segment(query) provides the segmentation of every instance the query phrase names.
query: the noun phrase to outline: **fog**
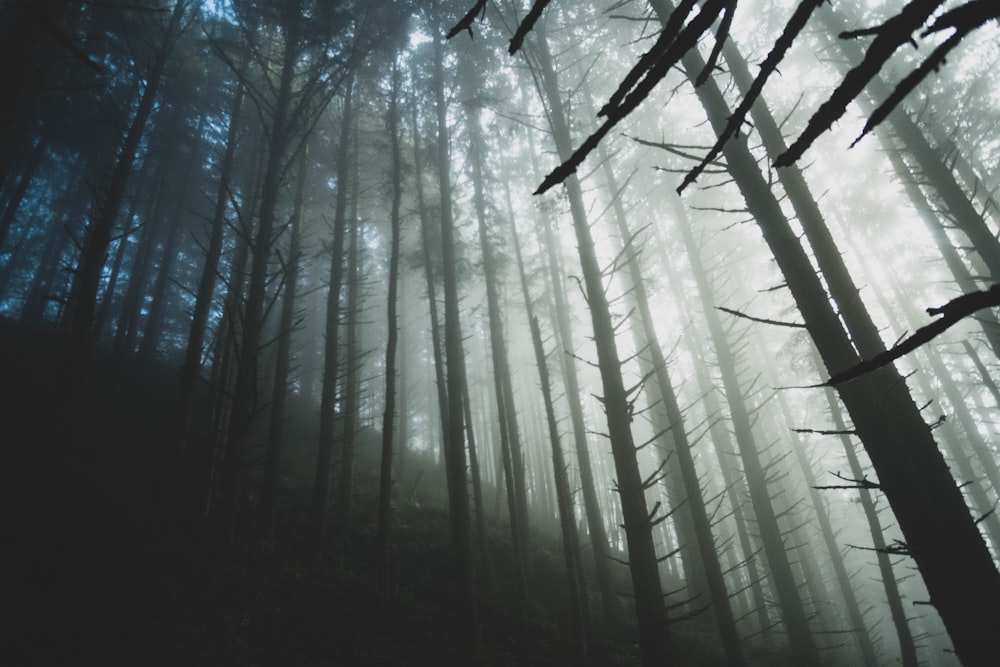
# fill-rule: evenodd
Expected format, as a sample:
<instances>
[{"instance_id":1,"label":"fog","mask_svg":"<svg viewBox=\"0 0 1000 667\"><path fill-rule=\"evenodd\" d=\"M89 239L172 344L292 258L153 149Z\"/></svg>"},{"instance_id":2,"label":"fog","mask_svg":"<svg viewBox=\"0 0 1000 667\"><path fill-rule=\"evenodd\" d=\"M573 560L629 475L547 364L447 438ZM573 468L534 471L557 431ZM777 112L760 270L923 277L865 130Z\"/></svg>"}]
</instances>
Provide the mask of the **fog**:
<instances>
[{"instance_id":1,"label":"fog","mask_svg":"<svg viewBox=\"0 0 1000 667\"><path fill-rule=\"evenodd\" d=\"M18 586L17 664L54 664L96 656L138 664L993 665L1000 583L998 321L1000 16L985 0L919 3L655 2L372 2L135 0L124 5L47 0L0 6L5 104L0 114L0 289L8 441L21 498L13 568L32 571Z\"/></svg>"}]
</instances>

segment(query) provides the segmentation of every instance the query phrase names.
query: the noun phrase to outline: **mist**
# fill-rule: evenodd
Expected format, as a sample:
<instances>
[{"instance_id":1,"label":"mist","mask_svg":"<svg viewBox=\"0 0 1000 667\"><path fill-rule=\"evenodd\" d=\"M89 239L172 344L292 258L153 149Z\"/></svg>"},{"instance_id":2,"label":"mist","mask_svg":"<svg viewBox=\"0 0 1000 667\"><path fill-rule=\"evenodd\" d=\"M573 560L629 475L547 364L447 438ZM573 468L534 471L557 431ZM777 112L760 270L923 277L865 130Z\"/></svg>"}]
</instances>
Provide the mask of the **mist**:
<instances>
[{"instance_id":1,"label":"mist","mask_svg":"<svg viewBox=\"0 0 1000 667\"><path fill-rule=\"evenodd\" d=\"M1000 153L1000 12L985 0L704 3L236 0L133 0L123 5L60 0L0 4L0 90L0 382L9 500L8 605L17 616L2 654L11 664L290 665L996 665L999 519L1000 208L996 199Z\"/></svg>"}]
</instances>

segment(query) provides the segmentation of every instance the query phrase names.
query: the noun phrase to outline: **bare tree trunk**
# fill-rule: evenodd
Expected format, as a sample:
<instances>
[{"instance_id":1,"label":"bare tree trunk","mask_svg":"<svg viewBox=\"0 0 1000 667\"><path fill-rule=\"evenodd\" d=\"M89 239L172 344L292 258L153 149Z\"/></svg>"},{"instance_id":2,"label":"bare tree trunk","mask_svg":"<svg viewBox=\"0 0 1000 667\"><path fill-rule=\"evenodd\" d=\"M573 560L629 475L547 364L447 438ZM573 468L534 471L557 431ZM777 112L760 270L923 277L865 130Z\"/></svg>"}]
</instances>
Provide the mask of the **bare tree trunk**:
<instances>
[{"instance_id":1,"label":"bare tree trunk","mask_svg":"<svg viewBox=\"0 0 1000 667\"><path fill-rule=\"evenodd\" d=\"M104 290L100 305L95 315L94 332L95 337L99 338L106 333L109 337L111 333L109 322L113 305L120 305L114 303L118 283L122 276L122 270L129 245L126 241L134 230L131 228L145 183L152 169L142 168L140 172L138 181L133 191L129 207L124 218L124 229L120 236L110 271L107 285Z\"/></svg>"},{"instance_id":2,"label":"bare tree trunk","mask_svg":"<svg viewBox=\"0 0 1000 667\"><path fill-rule=\"evenodd\" d=\"M932 147L923 131L909 116L903 108L898 108L888 115L887 120L895 135L903 144L924 177L940 198L956 224L969 239L988 269L993 282L1000 282L1000 242L987 225L985 219L962 189L952 171L942 158L942 152ZM880 77L876 76L866 86L866 95L859 97L859 101L866 103L873 98L884 100L891 90ZM830 8L821 8L816 14L830 30L830 34L837 35L845 29L843 21ZM853 40L836 40L836 45L847 57L850 64L860 61L860 52Z\"/></svg>"},{"instance_id":3,"label":"bare tree trunk","mask_svg":"<svg viewBox=\"0 0 1000 667\"><path fill-rule=\"evenodd\" d=\"M592 629L582 565L574 505L566 461L562 448L554 406L547 359L537 318L535 315L514 218L510 216L510 224L522 293L529 321L546 416L556 490L560 524L573 620L574 638L574 664L590 665L593 658L589 639Z\"/></svg>"},{"instance_id":4,"label":"bare tree trunk","mask_svg":"<svg viewBox=\"0 0 1000 667\"><path fill-rule=\"evenodd\" d=\"M214 297L225 232L226 218L236 147L239 135L241 114L246 85L240 80L230 110L226 146L220 166L219 180L206 255L195 297L195 302L181 374L174 420L174 441L179 449L187 438L192 403L195 393L195 387L202 364L202 358L208 323L208 319Z\"/></svg>"},{"instance_id":5,"label":"bare tree trunk","mask_svg":"<svg viewBox=\"0 0 1000 667\"><path fill-rule=\"evenodd\" d=\"M758 629L766 643L773 640L772 623L768 614L768 606L762 584L765 567L758 570L758 555L761 548L755 537L750 534L748 523L754 522L752 507L746 503L747 491L741 472L733 465L732 457L739 454L723 418L723 414L718 398L719 389L710 374L707 362L704 358L705 352L702 336L688 326L685 332L689 350L693 358L696 379L706 414L710 420L709 431L732 511L737 534L744 560L742 564L746 567L750 600L747 605L756 617ZM690 310L690 297L681 290L682 281L665 252L661 254L661 264L667 275L667 283L672 287L677 303L683 304Z\"/></svg>"},{"instance_id":6,"label":"bare tree trunk","mask_svg":"<svg viewBox=\"0 0 1000 667\"><path fill-rule=\"evenodd\" d=\"M75 271L75 301L69 324L70 337L67 358L67 373L71 379L79 372L88 354L92 342L93 324L102 271L119 211L125 196L128 180L148 121L153 112L166 65L181 30L183 20L188 4L187 0L179 0L174 6L169 23L155 52L136 111L123 139L112 174L102 198L95 207L95 214L88 225L82 253Z\"/></svg>"},{"instance_id":7,"label":"bare tree trunk","mask_svg":"<svg viewBox=\"0 0 1000 667\"><path fill-rule=\"evenodd\" d=\"M270 128L262 186L258 221L254 239L249 280L242 318L243 329L235 370L236 374L232 394L232 409L225 446L220 486L221 500L225 503L221 529L223 540L228 543L234 538L242 489L243 455L251 424L258 411L258 357L261 346L268 284L268 268L273 252L275 222L285 156L290 135L288 122L292 103L292 83L295 76L301 15L298 3L291 3L285 10L285 41L281 64L281 71Z\"/></svg>"},{"instance_id":8,"label":"bare tree trunk","mask_svg":"<svg viewBox=\"0 0 1000 667\"><path fill-rule=\"evenodd\" d=\"M638 623L640 652L644 664L649 666L666 664L669 660L668 622L659 575L658 559L652 537L652 523L655 519L647 508L645 492L651 482L644 481L640 473L631 428L631 401L623 383L612 318L578 180L573 176L565 181L593 328L603 386L603 404L606 413L626 535ZM550 110L549 118L558 152L563 160L572 153L572 143L555 69L552 62L544 32L540 23L536 33L535 51L541 78L540 91Z\"/></svg>"},{"instance_id":9,"label":"bare tree trunk","mask_svg":"<svg viewBox=\"0 0 1000 667\"><path fill-rule=\"evenodd\" d=\"M699 595L707 588L728 664L732 667L744 664L743 654L715 542L682 412L670 379L666 361L656 334L652 313L639 263L639 250L634 243L635 238L629 228L620 190L605 151L601 147L599 157L603 163L616 226L628 271L624 290L639 316L638 326L632 327L643 377L652 377L654 383L646 391L648 403L653 407L655 428L661 433L657 439L670 439L672 446L665 448L676 456L682 495L675 507L686 519L687 531L677 530L682 539L693 540L686 554L686 570L696 574L687 580L689 595Z\"/></svg>"},{"instance_id":10,"label":"bare tree trunk","mask_svg":"<svg viewBox=\"0 0 1000 667\"><path fill-rule=\"evenodd\" d=\"M157 168L154 188L131 262L128 273L128 282L121 302L118 306L112 350L111 367L119 378L123 377L131 359L139 332L143 297L148 287L149 273L152 269L154 253L164 221L168 198L166 191L170 166L175 156L174 144L170 143L167 148Z\"/></svg>"},{"instance_id":11,"label":"bare tree trunk","mask_svg":"<svg viewBox=\"0 0 1000 667\"><path fill-rule=\"evenodd\" d=\"M352 136L354 83L353 76L346 83L339 144L336 157L337 191L335 203L333 238L326 308L324 360L319 422L319 437L317 465L310 512L310 567L318 569L322 561L325 547L335 432L335 411L337 383L340 368L339 341L340 300L344 269L344 250L346 234L347 200L351 168L351 142L357 140Z\"/></svg>"},{"instance_id":12,"label":"bare tree trunk","mask_svg":"<svg viewBox=\"0 0 1000 667\"><path fill-rule=\"evenodd\" d=\"M862 488L857 491L871 533L881 578L900 649L901 660L904 667L915 667L918 663L916 647L903 605L898 583L887 547L878 512L872 499L872 490ZM843 419L842 412L832 388L824 391L830 411L834 429L840 433L839 438L843 446L853 480L863 480L866 476L847 433L847 427ZM822 368L822 361L814 354L814 360L817 370Z\"/></svg>"},{"instance_id":13,"label":"bare tree trunk","mask_svg":"<svg viewBox=\"0 0 1000 667\"><path fill-rule=\"evenodd\" d=\"M713 343L733 426L734 434L762 544L783 620L797 661L802 665L819 665L820 661L808 623L807 616L791 566L768 488L764 467L761 463L752 430L752 421L743 397L737 372L736 358L715 307L712 289L683 209L678 203L678 227L685 245Z\"/></svg>"},{"instance_id":14,"label":"bare tree trunk","mask_svg":"<svg viewBox=\"0 0 1000 667\"><path fill-rule=\"evenodd\" d=\"M981 289L949 237L943 225L943 221L938 219L924 193L916 181L916 175L903 158L903 146L897 149L893 140L883 131L877 134L886 148L885 152L903 185L905 191L919 217L930 233L941 253L943 259L961 292L968 293ZM1000 324L994 311L990 309L985 309L978 312L975 318L980 324L995 355L1000 359Z\"/></svg>"},{"instance_id":15,"label":"bare tree trunk","mask_svg":"<svg viewBox=\"0 0 1000 667\"><path fill-rule=\"evenodd\" d=\"M469 136L469 159L472 167L473 195L482 260L482 271L486 288L488 322L501 450L503 457L514 560L515 584L521 604L526 603L528 596L529 539L525 466L514 403L511 376L503 325L503 315L500 302L495 252L487 229L486 197L483 183L485 178L483 162L485 150L478 108L470 106L466 108L467 131ZM471 91L477 90L480 84L470 66L462 69L463 87Z\"/></svg>"},{"instance_id":16,"label":"bare tree trunk","mask_svg":"<svg viewBox=\"0 0 1000 667\"><path fill-rule=\"evenodd\" d=\"M296 304L301 254L301 232L309 151L308 144L301 149L298 171L295 200L289 225L290 229L289 247L284 269L284 292L279 323L275 367L264 459L261 505L261 534L265 540L273 541L275 528L278 485L281 467L281 453L283 442L283 430L288 394L292 335L296 327Z\"/></svg>"},{"instance_id":17,"label":"bare tree trunk","mask_svg":"<svg viewBox=\"0 0 1000 667\"><path fill-rule=\"evenodd\" d=\"M465 450L463 396L465 389L464 363L456 265L457 260L454 224L452 216L449 141L449 129L445 96L442 30L437 30L434 39L433 87L435 98L438 136L437 145L437 165L441 214L441 234L444 287L444 323L448 408L444 450L449 503L450 526L454 552L456 607L462 639L474 648L478 642L478 625L468 501L467 474Z\"/></svg>"},{"instance_id":18,"label":"bare tree trunk","mask_svg":"<svg viewBox=\"0 0 1000 667\"><path fill-rule=\"evenodd\" d=\"M840 393L865 446L905 536L909 553L914 557L935 604L948 629L960 659L969 664L988 664L994 657L985 639L1000 622L1000 610L989 601L1000 597L1000 576L928 428L907 392L899 391L903 381L894 369L887 368L840 387ZM727 142L724 152L727 165L779 266L811 336L831 373L852 366L859 360L820 281L748 149L744 137ZM716 132L720 132L730 112L716 84L710 80L695 89ZM700 57L692 51L684 59L685 67L693 76L704 68ZM664 0L653 0L654 6L664 10ZM852 328L851 335L860 336L863 330ZM985 609L989 613L972 613L972 609Z\"/></svg>"},{"instance_id":19,"label":"bare tree trunk","mask_svg":"<svg viewBox=\"0 0 1000 667\"><path fill-rule=\"evenodd\" d=\"M443 358L436 285L434 270L435 266L431 252L431 233L429 215L424 195L423 180L422 153L416 104L415 100L412 105L414 156L418 210L420 220L421 246L431 329L431 340L434 363L435 381L442 432L442 448L443 446L443 434L447 432L448 399Z\"/></svg>"},{"instance_id":20,"label":"bare tree trunk","mask_svg":"<svg viewBox=\"0 0 1000 667\"><path fill-rule=\"evenodd\" d=\"M603 516L596 490L586 427L581 402L581 393L575 363L575 350L570 319L562 282L563 276L557 256L557 246L553 235L550 221L543 217L541 225L544 231L541 235L542 245L547 251L549 277L553 299L557 339L560 343L562 376L566 398L569 407L571 427L579 472L584 511L594 562L595 574L601 599L602 614L605 623L614 624L621 620L621 608L613 586L610 568L611 561L608 538ZM510 219L514 219L510 204L510 194L508 190L507 200Z\"/></svg>"},{"instance_id":21,"label":"bare tree trunk","mask_svg":"<svg viewBox=\"0 0 1000 667\"><path fill-rule=\"evenodd\" d=\"M817 519L819 528L829 555L839 589L843 597L848 620L851 624L849 628L855 639L865 664L869 667L875 667L879 664L869 630L866 626L860 605L833 530L827 506L817 487L817 481L812 469L812 464L803 449L803 445L797 433L792 432L788 437L796 460L802 472ZM792 428L795 424L783 393L778 390L776 397L786 424Z\"/></svg>"},{"instance_id":22,"label":"bare tree trunk","mask_svg":"<svg viewBox=\"0 0 1000 667\"><path fill-rule=\"evenodd\" d=\"M353 192L349 217L350 225L347 276L347 308L345 361L347 366L344 379L343 402L343 428L337 465L339 476L336 492L334 526L334 552L338 567L347 572L354 508L355 453L360 420L360 372L363 357L359 345L359 333L362 295L361 288L361 222L358 215L359 185L359 173L356 151L354 172L351 182Z\"/></svg>"},{"instance_id":23,"label":"bare tree trunk","mask_svg":"<svg viewBox=\"0 0 1000 667\"><path fill-rule=\"evenodd\" d=\"M393 451L397 395L397 372L396 359L399 334L398 313L397 315L402 189L402 160L399 100L401 85L400 54L396 53L393 63L390 100L387 120L391 157L391 173L390 248L387 296L387 325L388 337L385 354L385 401L382 422L379 485L377 549L377 582L384 627L388 628L389 593L391 585L390 534L392 517ZM398 434L399 449L405 449L405 433L406 411L405 402L401 401Z\"/></svg>"},{"instance_id":24,"label":"bare tree trunk","mask_svg":"<svg viewBox=\"0 0 1000 667\"><path fill-rule=\"evenodd\" d=\"M166 237L163 244L162 258L158 264L156 277L150 297L150 306L134 367L137 372L150 368L163 334L163 322L165 314L168 288L174 279L173 275L181 229L186 218L187 195L195 168L200 168L201 154L200 146L194 145L190 158L191 168L186 170L180 184L180 190L172 212ZM194 136L201 136L204 123L203 117L199 122Z\"/></svg>"}]
</instances>

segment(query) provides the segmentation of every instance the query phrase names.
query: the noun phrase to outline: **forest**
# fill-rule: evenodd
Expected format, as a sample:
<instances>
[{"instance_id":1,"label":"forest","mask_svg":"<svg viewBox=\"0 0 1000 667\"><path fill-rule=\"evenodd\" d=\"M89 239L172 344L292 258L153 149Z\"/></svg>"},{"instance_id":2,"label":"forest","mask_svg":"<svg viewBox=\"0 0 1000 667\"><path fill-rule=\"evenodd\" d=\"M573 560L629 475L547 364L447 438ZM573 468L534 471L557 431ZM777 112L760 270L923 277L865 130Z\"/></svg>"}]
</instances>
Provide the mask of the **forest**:
<instances>
[{"instance_id":1,"label":"forest","mask_svg":"<svg viewBox=\"0 0 1000 667\"><path fill-rule=\"evenodd\" d=\"M993 0L123 0L0 0L0 428L8 527L1 551L6 617L0 660L7 665L485 665L808 667L1000 665L1000 316L1000 6Z\"/></svg>"}]
</instances>

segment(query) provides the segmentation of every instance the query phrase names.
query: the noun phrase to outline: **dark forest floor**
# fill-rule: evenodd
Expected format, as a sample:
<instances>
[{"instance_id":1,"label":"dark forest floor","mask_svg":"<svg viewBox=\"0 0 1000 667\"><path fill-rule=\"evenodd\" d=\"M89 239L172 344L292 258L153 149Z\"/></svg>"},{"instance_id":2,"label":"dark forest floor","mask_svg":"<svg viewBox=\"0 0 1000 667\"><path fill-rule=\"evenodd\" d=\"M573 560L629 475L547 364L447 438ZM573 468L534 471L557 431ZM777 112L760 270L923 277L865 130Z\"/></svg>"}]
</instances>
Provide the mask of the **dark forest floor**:
<instances>
[{"instance_id":1,"label":"dark forest floor","mask_svg":"<svg viewBox=\"0 0 1000 667\"><path fill-rule=\"evenodd\" d=\"M253 666L408 665L572 665L570 619L558 538L536 530L530 606L522 611L505 585L512 575L503 525L489 526L494 584L480 598L482 637L475 655L467 653L451 608L450 543L441 474L431 462L409 461L410 476L399 480L393 534L395 588L388 619L381 619L375 587L375 453L359 453L354 526L345 566L337 567L331 555L321 572L310 572L303 559L311 477L308 448L290 455L277 537L272 544L253 539L253 510L246 512L237 543L225 552L213 547L202 524L204 483L189 471L172 469L159 454L167 438L175 372L166 364L144 377L133 377L128 390L114 392L100 364L89 374L85 389L70 392L59 384L62 343L51 331L29 331L0 320L0 441L3 453L4 537L0 554L1 606L10 620L0 635L0 665L214 665ZM721 651L704 618L685 625L675 636L681 665L721 665ZM597 625L594 638L604 646L601 665L638 665L633 628ZM784 664L777 655L759 664Z\"/></svg>"},{"instance_id":2,"label":"dark forest floor","mask_svg":"<svg viewBox=\"0 0 1000 667\"><path fill-rule=\"evenodd\" d=\"M394 532L396 590L388 620L382 622L374 582L374 470L365 469L365 456L359 460L356 520L347 567L335 567L332 556L323 571L311 574L302 559L309 488L305 479L285 478L283 521L274 544L242 537L224 554L209 544L201 524L201 483L182 471L164 469L155 453L165 443L172 396L172 368L159 368L159 376L134 378L127 392L112 392L100 365L88 376L87 387L68 396L58 383L62 343L52 331L27 331L0 321L0 430L4 459L2 479L7 530L2 549L3 607L12 621L0 635L0 663L12 665L355 665L568 664L569 640L556 541L536 553L536 605L522 614L501 584L481 600L483 639L474 659L465 652L448 602L451 584L447 516L434 489L436 472L424 468L417 492L397 505ZM502 534L496 534L496 581L508 575ZM608 659L614 664L631 664L632 647L625 640ZM243 532L251 533L252 511Z\"/></svg>"}]
</instances>

